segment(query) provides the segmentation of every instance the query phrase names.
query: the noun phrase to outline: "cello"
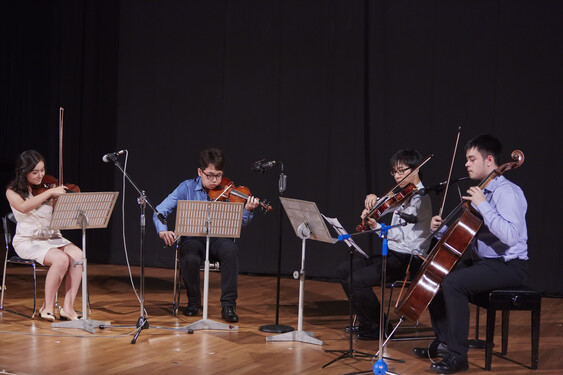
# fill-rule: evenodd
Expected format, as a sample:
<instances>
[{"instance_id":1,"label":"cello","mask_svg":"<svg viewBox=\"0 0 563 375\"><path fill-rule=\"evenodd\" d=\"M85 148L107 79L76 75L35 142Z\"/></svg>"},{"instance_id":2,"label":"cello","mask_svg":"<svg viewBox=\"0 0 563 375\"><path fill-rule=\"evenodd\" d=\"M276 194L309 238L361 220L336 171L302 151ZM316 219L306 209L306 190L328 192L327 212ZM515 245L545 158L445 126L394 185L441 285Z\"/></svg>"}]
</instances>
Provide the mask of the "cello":
<instances>
[{"instance_id":1,"label":"cello","mask_svg":"<svg viewBox=\"0 0 563 375\"><path fill-rule=\"evenodd\" d=\"M444 221L438 230L448 223L452 223L439 241L434 247L411 283L406 293L398 301L395 311L401 318L405 317L413 321L419 320L421 314L428 306L437 293L444 278L454 267L474 238L483 223L483 219L477 211L471 206L471 202L466 201L457 206ZM492 171L486 178L479 183L478 187L482 189L497 177L509 170L518 168L524 161L524 153L519 150L514 150L511 155L513 162L506 163Z\"/></svg>"}]
</instances>

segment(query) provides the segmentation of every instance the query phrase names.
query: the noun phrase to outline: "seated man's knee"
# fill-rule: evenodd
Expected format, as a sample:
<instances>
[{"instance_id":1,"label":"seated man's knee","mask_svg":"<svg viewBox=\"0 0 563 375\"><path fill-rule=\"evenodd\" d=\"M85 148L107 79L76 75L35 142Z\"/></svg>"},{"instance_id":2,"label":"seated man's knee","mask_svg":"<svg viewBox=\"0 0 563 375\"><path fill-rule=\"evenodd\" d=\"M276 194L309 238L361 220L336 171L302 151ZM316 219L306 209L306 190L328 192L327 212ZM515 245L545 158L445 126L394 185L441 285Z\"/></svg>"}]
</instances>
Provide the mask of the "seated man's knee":
<instances>
[{"instance_id":1,"label":"seated man's knee","mask_svg":"<svg viewBox=\"0 0 563 375\"><path fill-rule=\"evenodd\" d=\"M182 254L184 255L181 258L181 264L185 266L192 265L196 265L199 267L202 261L201 256L200 258L199 254L193 253Z\"/></svg>"}]
</instances>

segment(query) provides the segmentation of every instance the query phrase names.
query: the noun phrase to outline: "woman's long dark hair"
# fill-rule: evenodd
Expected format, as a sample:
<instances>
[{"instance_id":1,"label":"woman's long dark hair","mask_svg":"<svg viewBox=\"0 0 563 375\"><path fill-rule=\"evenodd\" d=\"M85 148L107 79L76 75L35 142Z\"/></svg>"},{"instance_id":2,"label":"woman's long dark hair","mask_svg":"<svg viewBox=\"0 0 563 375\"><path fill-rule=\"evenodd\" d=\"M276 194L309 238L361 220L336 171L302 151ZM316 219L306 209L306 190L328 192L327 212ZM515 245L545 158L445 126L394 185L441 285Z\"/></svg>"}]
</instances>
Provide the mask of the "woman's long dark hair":
<instances>
[{"instance_id":1,"label":"woman's long dark hair","mask_svg":"<svg viewBox=\"0 0 563 375\"><path fill-rule=\"evenodd\" d=\"M8 184L7 188L12 190L19 194L25 200L29 195L29 190L28 185L27 176L35 167L41 160L45 163L44 157L38 152L34 150L26 150L19 155L16 164L16 174L14 179Z\"/></svg>"}]
</instances>

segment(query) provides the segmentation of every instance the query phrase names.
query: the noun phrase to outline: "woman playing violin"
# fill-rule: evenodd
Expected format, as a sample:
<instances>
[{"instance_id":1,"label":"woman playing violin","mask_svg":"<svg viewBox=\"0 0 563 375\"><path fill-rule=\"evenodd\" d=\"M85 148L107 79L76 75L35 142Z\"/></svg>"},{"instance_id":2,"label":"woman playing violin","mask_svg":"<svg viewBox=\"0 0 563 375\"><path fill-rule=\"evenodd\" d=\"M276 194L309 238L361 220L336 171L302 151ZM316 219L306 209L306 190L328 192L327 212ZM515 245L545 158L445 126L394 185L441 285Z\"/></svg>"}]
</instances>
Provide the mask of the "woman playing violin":
<instances>
[{"instance_id":1,"label":"woman playing violin","mask_svg":"<svg viewBox=\"0 0 563 375\"><path fill-rule=\"evenodd\" d=\"M166 216L176 208L178 200L194 200L205 201L210 200L208 192L217 188L221 183L223 176L224 157L222 151L215 148L207 148L200 152L199 161L198 176L183 182L157 206L156 210ZM211 261L219 261L221 266L221 296L222 318L228 322L238 322L239 318L236 312L237 289L239 268L238 257L238 248L233 239L225 238L211 238L209 255ZM181 259L180 264L182 277L187 291L188 303L183 313L188 316L197 316L201 303L200 276L200 267L205 254L205 237L190 237L181 243ZM159 236L168 246L172 246L177 238L174 232L169 230L166 225L161 223L155 213L153 220ZM249 195L244 208L242 222L243 227L253 219L253 211L259 204L259 199Z\"/></svg>"},{"instance_id":2,"label":"woman playing violin","mask_svg":"<svg viewBox=\"0 0 563 375\"><path fill-rule=\"evenodd\" d=\"M527 207L527 201L520 187L499 175L482 189L477 186L471 187L463 197L483 217L483 224L461 259L453 270L443 278L440 290L429 305L429 310L436 339L426 348L414 348L414 354L420 357L443 357L442 361L431 365L430 370L440 373L453 373L468 369L467 355L468 351L469 311L468 301L470 296L498 288L518 287L524 284L528 273L527 228L525 218ZM480 135L468 142L465 147L467 172L471 180L483 180L499 167L498 160L502 148L501 141L490 135ZM431 229L438 238L447 230L446 226L442 226L442 217L436 216L432 218Z\"/></svg>"},{"instance_id":3,"label":"woman playing violin","mask_svg":"<svg viewBox=\"0 0 563 375\"><path fill-rule=\"evenodd\" d=\"M387 236L388 240L387 277L391 280L403 279L410 261L412 272L416 272L421 263L419 257L413 257L411 262L411 254L423 254L427 251L429 244L425 239L430 233L428 229L432 212L430 197L413 194L398 203L393 211L397 210L417 217L417 223L390 229ZM357 257L354 261L354 271L352 288L354 309L360 322L358 329L358 338L366 340L378 340L379 333L380 304L372 288L381 283L381 255L376 255L368 259ZM398 186L398 190L412 184L418 189L423 188L417 168L422 159L420 153L415 150L403 149L393 155L390 161L391 174ZM339 278L346 295L350 296L349 289L350 283L349 262L345 262L337 268ZM365 200L365 208L361 216L363 220L368 213L381 200L374 194L369 194ZM366 223L373 229L380 227L374 218L369 218ZM395 225L402 221L397 213L392 215L391 224Z\"/></svg>"},{"instance_id":4,"label":"woman playing violin","mask_svg":"<svg viewBox=\"0 0 563 375\"><path fill-rule=\"evenodd\" d=\"M42 184L45 173L45 160L37 151L29 150L19 155L16 165L16 175L14 180L7 185L6 195L17 222L16 233L13 239L13 246L18 256L27 259L32 259L39 263L49 267L45 280L45 300L39 311L41 318L51 321L55 320L54 304L56 294L63 279L66 275L64 303L59 312L61 319L76 319L80 318L73 308L75 299L80 286L82 273L82 266L73 264L82 260L82 252L79 248L63 237L58 230L52 230L48 229L53 209L51 200L67 192L63 186L48 188L36 195L32 194L33 186Z\"/></svg>"}]
</instances>

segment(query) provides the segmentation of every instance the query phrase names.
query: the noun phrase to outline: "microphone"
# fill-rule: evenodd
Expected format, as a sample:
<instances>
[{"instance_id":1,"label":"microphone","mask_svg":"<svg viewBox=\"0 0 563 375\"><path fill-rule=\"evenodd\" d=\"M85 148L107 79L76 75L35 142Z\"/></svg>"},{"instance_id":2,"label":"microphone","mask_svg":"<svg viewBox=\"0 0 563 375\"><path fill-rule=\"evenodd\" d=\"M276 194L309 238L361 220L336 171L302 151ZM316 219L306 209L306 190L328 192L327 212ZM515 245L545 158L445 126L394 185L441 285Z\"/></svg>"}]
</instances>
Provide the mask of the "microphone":
<instances>
[{"instance_id":1,"label":"microphone","mask_svg":"<svg viewBox=\"0 0 563 375\"><path fill-rule=\"evenodd\" d=\"M417 216L410 214L405 213L403 212L395 211L394 213L396 214L407 223L413 223L413 224L418 222L418 220Z\"/></svg>"},{"instance_id":2,"label":"microphone","mask_svg":"<svg viewBox=\"0 0 563 375\"><path fill-rule=\"evenodd\" d=\"M423 188L419 190L419 195L424 195L430 192L430 191L434 191L437 194L445 190L446 184L447 186L447 181L444 181L437 184L427 187ZM469 179L469 177L465 176L467 177L463 177L450 181L451 186L452 185L461 181L463 181Z\"/></svg>"},{"instance_id":3,"label":"microphone","mask_svg":"<svg viewBox=\"0 0 563 375\"><path fill-rule=\"evenodd\" d=\"M263 173L267 170L272 169L277 163L275 160L271 161L266 161L266 159L260 159L262 160L255 161L252 168L253 172L262 174Z\"/></svg>"},{"instance_id":4,"label":"microphone","mask_svg":"<svg viewBox=\"0 0 563 375\"><path fill-rule=\"evenodd\" d=\"M116 159L116 157L125 153L125 150L121 150L119 151L105 154L102 158L103 161L107 163Z\"/></svg>"}]
</instances>

